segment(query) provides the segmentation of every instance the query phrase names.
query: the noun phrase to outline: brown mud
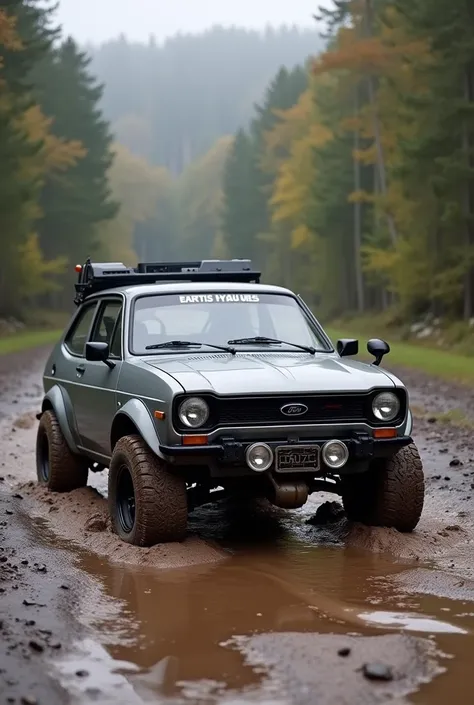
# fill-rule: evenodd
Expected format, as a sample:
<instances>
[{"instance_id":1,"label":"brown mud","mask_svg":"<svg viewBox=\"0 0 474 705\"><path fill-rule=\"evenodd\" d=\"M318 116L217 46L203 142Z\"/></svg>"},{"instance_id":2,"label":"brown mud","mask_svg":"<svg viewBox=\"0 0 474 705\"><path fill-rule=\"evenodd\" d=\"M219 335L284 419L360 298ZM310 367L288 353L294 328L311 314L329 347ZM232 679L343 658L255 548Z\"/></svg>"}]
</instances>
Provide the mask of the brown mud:
<instances>
[{"instance_id":1,"label":"brown mud","mask_svg":"<svg viewBox=\"0 0 474 705\"><path fill-rule=\"evenodd\" d=\"M31 353L10 363L0 357L0 525L1 547L9 565L0 563L0 618L4 645L0 648L0 702L61 703L253 703L294 704L445 703L450 697L459 705L474 703L474 680L470 677L474 646L474 445L468 423L462 427L440 422L438 415L457 410L474 423L474 408L469 390L457 387L441 390L440 384L413 373L396 372L410 385L412 402L423 412L416 421L414 435L425 464L427 492L424 513L418 529L411 535L348 524L334 496L316 494L300 512L281 512L262 504L227 501L198 509L190 518L190 535L186 543L140 550L123 544L111 532L107 515L106 476L90 476L90 487L64 496L51 496L34 483L34 446L44 353ZM25 626L29 610L35 609L35 625Z\"/></svg>"}]
</instances>

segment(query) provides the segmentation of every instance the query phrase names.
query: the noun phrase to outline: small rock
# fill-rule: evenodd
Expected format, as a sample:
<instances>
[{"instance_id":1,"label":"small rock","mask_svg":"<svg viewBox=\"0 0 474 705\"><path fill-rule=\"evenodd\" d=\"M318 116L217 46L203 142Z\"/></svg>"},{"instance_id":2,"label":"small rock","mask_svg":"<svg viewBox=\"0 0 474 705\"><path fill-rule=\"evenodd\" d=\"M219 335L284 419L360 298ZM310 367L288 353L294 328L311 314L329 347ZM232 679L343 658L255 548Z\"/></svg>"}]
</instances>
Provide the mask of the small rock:
<instances>
[{"instance_id":1,"label":"small rock","mask_svg":"<svg viewBox=\"0 0 474 705\"><path fill-rule=\"evenodd\" d=\"M59 642L52 642L50 645L52 649L58 650L62 648L62 644Z\"/></svg>"},{"instance_id":2,"label":"small rock","mask_svg":"<svg viewBox=\"0 0 474 705\"><path fill-rule=\"evenodd\" d=\"M437 421L436 417L429 417L427 420L428 423L431 424L435 424Z\"/></svg>"},{"instance_id":3,"label":"small rock","mask_svg":"<svg viewBox=\"0 0 474 705\"><path fill-rule=\"evenodd\" d=\"M445 476L444 479L445 481L449 481L451 480L450 476Z\"/></svg>"},{"instance_id":4,"label":"small rock","mask_svg":"<svg viewBox=\"0 0 474 705\"><path fill-rule=\"evenodd\" d=\"M69 586L68 586L64 584L60 585L60 588L64 590L69 590Z\"/></svg>"},{"instance_id":5,"label":"small rock","mask_svg":"<svg viewBox=\"0 0 474 705\"><path fill-rule=\"evenodd\" d=\"M37 571L40 572L46 573L47 571L47 569L45 565L43 564L41 564L37 566Z\"/></svg>"},{"instance_id":6,"label":"small rock","mask_svg":"<svg viewBox=\"0 0 474 705\"><path fill-rule=\"evenodd\" d=\"M24 565L28 565L29 563L30 562L26 559L25 559L21 561L21 564Z\"/></svg>"},{"instance_id":7,"label":"small rock","mask_svg":"<svg viewBox=\"0 0 474 705\"><path fill-rule=\"evenodd\" d=\"M23 605L28 606L35 606L37 603L35 601L27 599L24 599L23 601Z\"/></svg>"},{"instance_id":8,"label":"small rock","mask_svg":"<svg viewBox=\"0 0 474 705\"><path fill-rule=\"evenodd\" d=\"M27 695L29 696L23 696L21 699L21 704L24 705L38 705L38 700L33 696Z\"/></svg>"},{"instance_id":9,"label":"small rock","mask_svg":"<svg viewBox=\"0 0 474 705\"><path fill-rule=\"evenodd\" d=\"M15 498L22 500L23 498L24 497L20 494L18 493L14 493L16 494L11 495Z\"/></svg>"},{"instance_id":10,"label":"small rock","mask_svg":"<svg viewBox=\"0 0 474 705\"><path fill-rule=\"evenodd\" d=\"M463 465L463 464L458 458L454 458L450 461L449 465L452 467L455 467Z\"/></svg>"},{"instance_id":11,"label":"small rock","mask_svg":"<svg viewBox=\"0 0 474 705\"><path fill-rule=\"evenodd\" d=\"M5 512L8 515L13 515L13 511L8 509L6 509Z\"/></svg>"},{"instance_id":12,"label":"small rock","mask_svg":"<svg viewBox=\"0 0 474 705\"><path fill-rule=\"evenodd\" d=\"M29 643L29 647L34 651L38 653L40 653L44 651L44 649L43 645L38 642L32 639Z\"/></svg>"},{"instance_id":13,"label":"small rock","mask_svg":"<svg viewBox=\"0 0 474 705\"><path fill-rule=\"evenodd\" d=\"M88 519L85 525L85 530L92 532L100 532L105 531L107 527L107 523L106 519L103 515L99 514L95 514Z\"/></svg>"},{"instance_id":14,"label":"small rock","mask_svg":"<svg viewBox=\"0 0 474 705\"><path fill-rule=\"evenodd\" d=\"M321 505L318 508L315 515L309 519L307 523L312 525L319 526L326 525L330 523L335 523L341 520L345 513L342 505L337 502L326 502Z\"/></svg>"},{"instance_id":15,"label":"small rock","mask_svg":"<svg viewBox=\"0 0 474 705\"><path fill-rule=\"evenodd\" d=\"M35 626L36 623L35 620L27 620L25 623L26 626Z\"/></svg>"},{"instance_id":16,"label":"small rock","mask_svg":"<svg viewBox=\"0 0 474 705\"><path fill-rule=\"evenodd\" d=\"M364 664L362 670L364 677L370 680L374 680L389 681L393 680L393 673L391 668L385 664L379 663L372 663L368 664Z\"/></svg>"},{"instance_id":17,"label":"small rock","mask_svg":"<svg viewBox=\"0 0 474 705\"><path fill-rule=\"evenodd\" d=\"M351 651L352 650L348 647L344 647L338 650L338 655L342 657L346 657L350 655Z\"/></svg>"},{"instance_id":18,"label":"small rock","mask_svg":"<svg viewBox=\"0 0 474 705\"><path fill-rule=\"evenodd\" d=\"M76 671L76 676L80 677L81 678L87 677L89 674L89 672L88 671L84 669L81 669Z\"/></svg>"}]
</instances>

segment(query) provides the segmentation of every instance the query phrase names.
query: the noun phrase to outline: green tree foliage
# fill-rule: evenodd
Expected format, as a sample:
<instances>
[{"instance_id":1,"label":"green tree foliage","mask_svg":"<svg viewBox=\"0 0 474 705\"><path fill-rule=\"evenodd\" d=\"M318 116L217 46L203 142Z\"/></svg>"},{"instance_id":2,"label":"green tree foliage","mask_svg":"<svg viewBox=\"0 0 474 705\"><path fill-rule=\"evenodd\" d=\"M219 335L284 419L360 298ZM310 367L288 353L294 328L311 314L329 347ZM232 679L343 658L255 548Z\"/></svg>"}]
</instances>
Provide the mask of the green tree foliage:
<instances>
[{"instance_id":1,"label":"green tree foliage","mask_svg":"<svg viewBox=\"0 0 474 705\"><path fill-rule=\"evenodd\" d=\"M328 49L311 63L309 86L293 96L292 108L267 112L265 121L260 110L250 132L238 132L225 174L223 227L227 250L233 255L259 253L266 272L273 280L300 288L328 316L386 310L397 322L429 313L468 319L474 318L474 7L460 0L428 0L423 4L402 0L339 0L321 13L328 29ZM255 210L252 199L254 189L265 203Z\"/></svg>"},{"instance_id":2,"label":"green tree foliage","mask_svg":"<svg viewBox=\"0 0 474 705\"><path fill-rule=\"evenodd\" d=\"M34 141L28 129L26 114L33 104L30 92L30 72L34 62L39 61L46 55L50 48L51 35L44 26L42 13L31 3L25 3L20 0L7 0L0 8L0 241L2 252L2 261L0 267L0 311L16 312L19 308L18 291L24 282L21 260L21 248L26 247L35 219L38 215L38 198L41 187L41 179L36 167L43 144L41 133Z\"/></svg>"},{"instance_id":3,"label":"green tree foliage","mask_svg":"<svg viewBox=\"0 0 474 705\"><path fill-rule=\"evenodd\" d=\"M176 242L179 249L180 258L193 259L205 258L214 252L214 247L221 241L221 232L222 188L224 167L233 141L231 137L221 137L210 151L189 166L180 177L176 184L176 201L178 236Z\"/></svg>"},{"instance_id":4,"label":"green tree foliage","mask_svg":"<svg viewBox=\"0 0 474 705\"><path fill-rule=\"evenodd\" d=\"M240 130L237 135L224 170L224 198L222 220L223 233L227 248L242 254L240 256L251 257L262 267L268 249L272 247L272 240L268 238L270 223L269 203L274 175L272 170L267 168L265 161L265 135L281 121L277 111L283 111L292 107L306 88L308 79L307 72L302 67L297 67L290 71L282 67L268 87L262 104L256 106L256 116L253 120L248 131Z\"/></svg>"},{"instance_id":5,"label":"green tree foliage","mask_svg":"<svg viewBox=\"0 0 474 705\"><path fill-rule=\"evenodd\" d=\"M166 249L175 236L172 219L173 213L172 207L174 195L172 178L164 168L151 166L147 161L134 155L125 146L117 144L114 148L115 159L109 173L110 185L114 199L122 205L115 217L101 229L101 248L104 257L110 256L112 242L114 260L123 262L130 266L136 266L137 254L142 261L158 259L167 259Z\"/></svg>"},{"instance_id":6,"label":"green tree foliage","mask_svg":"<svg viewBox=\"0 0 474 705\"><path fill-rule=\"evenodd\" d=\"M119 205L111 199L108 176L113 159L111 148L112 139L107 122L102 117L98 107L102 94L102 89L89 71L89 59L79 50L72 39L68 39L54 52L39 78L38 98L44 113L53 118L51 130L58 138L79 141L85 150L84 156L68 172L52 174L47 179L42 192L41 201L43 216L39 224L40 242L47 257L60 253L68 256L73 262L82 261L88 256L93 256L99 244L100 226L115 216Z\"/></svg>"},{"instance_id":7,"label":"green tree foliage","mask_svg":"<svg viewBox=\"0 0 474 705\"><path fill-rule=\"evenodd\" d=\"M110 199L108 182L112 158L108 125L102 118L99 106L102 92L88 72L88 61L71 40L58 44L59 32L55 27L53 10L42 0L5 0L0 7L0 240L2 260L0 267L0 315L11 314L21 315L22 307L38 305L44 295L57 291L69 261L93 252L100 242L100 229L117 213L117 205Z\"/></svg>"}]
</instances>

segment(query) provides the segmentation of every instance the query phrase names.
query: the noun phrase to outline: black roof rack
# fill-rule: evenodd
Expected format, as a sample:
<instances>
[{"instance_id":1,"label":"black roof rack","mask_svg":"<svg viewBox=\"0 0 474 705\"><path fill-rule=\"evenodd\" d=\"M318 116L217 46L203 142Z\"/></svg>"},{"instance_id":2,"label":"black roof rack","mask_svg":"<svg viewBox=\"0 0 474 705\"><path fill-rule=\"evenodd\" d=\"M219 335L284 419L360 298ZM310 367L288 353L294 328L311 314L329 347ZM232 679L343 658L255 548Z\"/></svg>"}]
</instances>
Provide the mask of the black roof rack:
<instances>
[{"instance_id":1,"label":"black roof rack","mask_svg":"<svg viewBox=\"0 0 474 705\"><path fill-rule=\"evenodd\" d=\"M89 258L85 264L76 266L78 274L78 281L75 287L76 291L75 304L79 306L88 296L111 288L177 281L190 282L214 282L259 283L261 273L254 270L251 260L240 259L226 260L206 260L190 262L176 262L140 263L134 268L127 267L122 263L92 263Z\"/></svg>"}]
</instances>

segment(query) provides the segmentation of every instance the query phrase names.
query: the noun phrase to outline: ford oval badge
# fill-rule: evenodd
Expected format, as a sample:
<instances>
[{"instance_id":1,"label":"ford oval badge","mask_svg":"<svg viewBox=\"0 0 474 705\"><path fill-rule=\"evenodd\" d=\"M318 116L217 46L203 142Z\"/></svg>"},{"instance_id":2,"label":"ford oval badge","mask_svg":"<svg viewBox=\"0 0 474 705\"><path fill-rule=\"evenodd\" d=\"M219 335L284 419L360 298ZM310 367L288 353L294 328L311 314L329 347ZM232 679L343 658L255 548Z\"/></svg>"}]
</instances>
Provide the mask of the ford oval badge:
<instances>
[{"instance_id":1,"label":"ford oval badge","mask_svg":"<svg viewBox=\"0 0 474 705\"><path fill-rule=\"evenodd\" d=\"M287 416L302 416L308 412L308 407L303 404L298 404L288 404L280 408L281 413Z\"/></svg>"}]
</instances>

